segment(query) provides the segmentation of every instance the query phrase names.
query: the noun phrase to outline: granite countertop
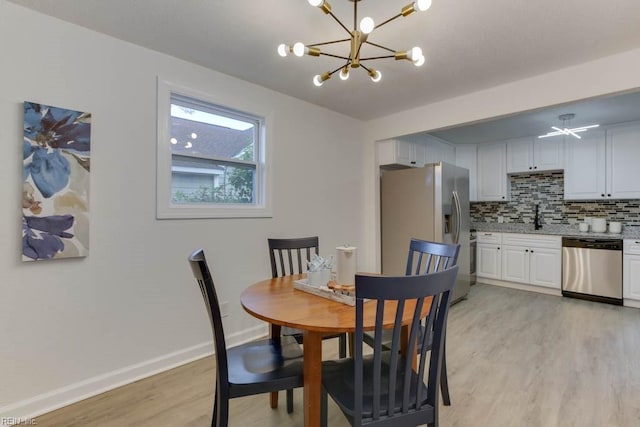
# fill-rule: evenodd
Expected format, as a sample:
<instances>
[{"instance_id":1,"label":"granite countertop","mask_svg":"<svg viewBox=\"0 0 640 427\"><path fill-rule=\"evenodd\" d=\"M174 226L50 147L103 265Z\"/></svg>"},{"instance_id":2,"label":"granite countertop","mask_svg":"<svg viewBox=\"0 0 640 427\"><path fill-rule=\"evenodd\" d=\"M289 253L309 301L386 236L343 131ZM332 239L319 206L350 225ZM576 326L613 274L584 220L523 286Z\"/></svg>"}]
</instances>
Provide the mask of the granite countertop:
<instances>
[{"instance_id":1,"label":"granite countertop","mask_svg":"<svg viewBox=\"0 0 640 427\"><path fill-rule=\"evenodd\" d=\"M485 231L490 232L514 233L529 234L556 235L571 237L598 238L605 238L640 239L640 226L630 226L624 227L621 234L583 232L578 231L577 224L573 225L565 224L543 224L542 229L535 231L532 223L508 223L486 222L471 222L471 228L481 232Z\"/></svg>"}]
</instances>

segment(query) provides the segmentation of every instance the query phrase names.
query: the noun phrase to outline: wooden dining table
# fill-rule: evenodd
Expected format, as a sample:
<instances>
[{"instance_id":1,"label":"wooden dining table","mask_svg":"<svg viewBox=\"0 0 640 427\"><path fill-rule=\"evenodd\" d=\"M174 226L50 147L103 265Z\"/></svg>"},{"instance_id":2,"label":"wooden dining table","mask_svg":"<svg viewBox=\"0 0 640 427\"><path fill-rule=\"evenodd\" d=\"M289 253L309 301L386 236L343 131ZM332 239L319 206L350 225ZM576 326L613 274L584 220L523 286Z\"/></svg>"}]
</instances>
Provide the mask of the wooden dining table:
<instances>
[{"instance_id":1,"label":"wooden dining table","mask_svg":"<svg viewBox=\"0 0 640 427\"><path fill-rule=\"evenodd\" d=\"M355 331L355 307L305 292L294 288L294 282L307 277L303 274L263 280L252 285L243 291L240 298L242 306L248 313L273 325L293 327L303 331L304 426L319 426L321 414L322 346L322 336L340 333L351 333ZM375 301L365 302L363 324L365 330L373 330L376 310ZM385 305L384 325L393 326L396 309L396 302L388 301ZM408 325L412 318L415 306L412 302L408 301L405 305L403 324ZM408 337L407 328L403 328L402 341L405 350ZM431 304L424 304L423 315L427 314ZM275 328L276 332L281 328Z\"/></svg>"}]
</instances>

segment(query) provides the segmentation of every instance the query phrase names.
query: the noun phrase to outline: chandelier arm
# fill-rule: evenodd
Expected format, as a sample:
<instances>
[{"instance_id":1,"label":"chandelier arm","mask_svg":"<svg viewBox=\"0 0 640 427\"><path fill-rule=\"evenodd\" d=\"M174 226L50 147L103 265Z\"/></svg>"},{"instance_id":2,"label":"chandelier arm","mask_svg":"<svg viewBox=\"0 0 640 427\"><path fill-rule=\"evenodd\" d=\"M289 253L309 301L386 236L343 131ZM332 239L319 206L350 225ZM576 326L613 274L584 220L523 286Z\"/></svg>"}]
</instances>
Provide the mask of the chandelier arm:
<instances>
[{"instance_id":1,"label":"chandelier arm","mask_svg":"<svg viewBox=\"0 0 640 427\"><path fill-rule=\"evenodd\" d=\"M351 35L351 31L332 13L334 12L329 11L328 14L332 17L333 17L336 22L350 35Z\"/></svg>"},{"instance_id":2,"label":"chandelier arm","mask_svg":"<svg viewBox=\"0 0 640 427\"><path fill-rule=\"evenodd\" d=\"M349 61L350 58L343 56L333 54L322 52L319 54L322 56L327 56L336 58L341 59L348 61Z\"/></svg>"},{"instance_id":3,"label":"chandelier arm","mask_svg":"<svg viewBox=\"0 0 640 427\"><path fill-rule=\"evenodd\" d=\"M330 41L318 43L310 44L306 45L309 47L315 47L325 45L339 43L344 42L348 42L352 39L348 38L350 39L343 39Z\"/></svg>"},{"instance_id":4,"label":"chandelier arm","mask_svg":"<svg viewBox=\"0 0 640 427\"><path fill-rule=\"evenodd\" d=\"M395 54L396 51L392 49L386 47L369 41L365 41L365 43L369 44L376 47L380 48L387 51L392 52Z\"/></svg>"},{"instance_id":5,"label":"chandelier arm","mask_svg":"<svg viewBox=\"0 0 640 427\"><path fill-rule=\"evenodd\" d=\"M404 15L401 13L398 14L386 20L379 24L374 27L374 30Z\"/></svg>"},{"instance_id":6,"label":"chandelier arm","mask_svg":"<svg viewBox=\"0 0 640 427\"><path fill-rule=\"evenodd\" d=\"M360 67L367 71L369 74L371 71L372 70L363 64L360 64Z\"/></svg>"},{"instance_id":7,"label":"chandelier arm","mask_svg":"<svg viewBox=\"0 0 640 427\"><path fill-rule=\"evenodd\" d=\"M369 57L365 58L361 58L360 61L374 60L391 58L395 58L395 55L384 55L386 56Z\"/></svg>"},{"instance_id":8,"label":"chandelier arm","mask_svg":"<svg viewBox=\"0 0 640 427\"><path fill-rule=\"evenodd\" d=\"M337 68L332 71L329 72L329 74L330 76L344 68L344 66L344 65Z\"/></svg>"}]
</instances>

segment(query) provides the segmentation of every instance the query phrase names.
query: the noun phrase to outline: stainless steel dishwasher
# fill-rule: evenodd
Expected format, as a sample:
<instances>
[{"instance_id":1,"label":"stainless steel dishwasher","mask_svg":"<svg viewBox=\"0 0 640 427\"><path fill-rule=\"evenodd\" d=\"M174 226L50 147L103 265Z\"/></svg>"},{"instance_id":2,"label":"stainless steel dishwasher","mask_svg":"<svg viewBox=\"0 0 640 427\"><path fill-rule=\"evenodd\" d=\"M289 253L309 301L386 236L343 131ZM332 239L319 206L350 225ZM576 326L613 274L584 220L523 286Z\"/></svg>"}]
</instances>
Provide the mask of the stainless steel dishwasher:
<instances>
[{"instance_id":1,"label":"stainless steel dishwasher","mask_svg":"<svg viewBox=\"0 0 640 427\"><path fill-rule=\"evenodd\" d=\"M613 304L622 305L622 257L623 241L618 239L578 238L562 237L562 264L563 268L562 279L562 294L566 296L585 299Z\"/></svg>"}]
</instances>

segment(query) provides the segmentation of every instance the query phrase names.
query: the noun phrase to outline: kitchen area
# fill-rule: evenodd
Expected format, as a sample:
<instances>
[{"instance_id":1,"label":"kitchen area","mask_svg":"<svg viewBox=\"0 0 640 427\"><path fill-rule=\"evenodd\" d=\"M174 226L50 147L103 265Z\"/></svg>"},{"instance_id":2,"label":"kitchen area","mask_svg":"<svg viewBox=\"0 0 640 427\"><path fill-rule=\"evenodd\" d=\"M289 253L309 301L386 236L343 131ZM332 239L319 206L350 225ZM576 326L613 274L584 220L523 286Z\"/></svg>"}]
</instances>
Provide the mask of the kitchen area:
<instances>
[{"instance_id":1,"label":"kitchen area","mask_svg":"<svg viewBox=\"0 0 640 427\"><path fill-rule=\"evenodd\" d=\"M487 122L403 137L378 143L378 162L382 170L394 164L398 167L415 167L442 161L469 169L469 201L470 232L468 242L470 253L469 273L476 276L478 282L530 291L640 308L640 169L637 162L640 156L640 94L630 93L527 113ZM546 138L547 131L557 134Z\"/></svg>"}]
</instances>

